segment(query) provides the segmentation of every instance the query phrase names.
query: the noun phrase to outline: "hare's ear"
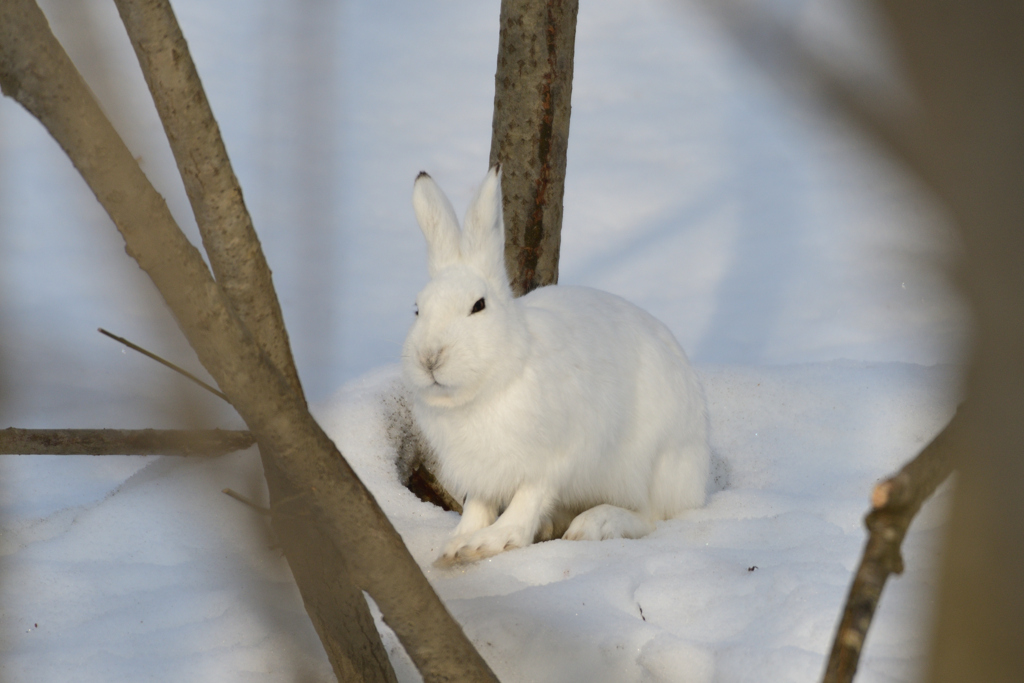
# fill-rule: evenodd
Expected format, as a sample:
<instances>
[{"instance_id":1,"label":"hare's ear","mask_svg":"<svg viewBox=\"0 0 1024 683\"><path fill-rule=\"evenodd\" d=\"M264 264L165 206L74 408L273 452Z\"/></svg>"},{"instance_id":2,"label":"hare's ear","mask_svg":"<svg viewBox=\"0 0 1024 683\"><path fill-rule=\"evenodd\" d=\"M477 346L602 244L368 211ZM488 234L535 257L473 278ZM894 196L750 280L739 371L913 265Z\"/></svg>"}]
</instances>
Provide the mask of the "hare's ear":
<instances>
[{"instance_id":1,"label":"hare's ear","mask_svg":"<svg viewBox=\"0 0 1024 683\"><path fill-rule=\"evenodd\" d=\"M473 263L488 277L507 286L507 278L504 261L504 229L502 213L501 168L499 163L490 169L469 206L464 220L460 250L464 260Z\"/></svg>"},{"instance_id":2,"label":"hare's ear","mask_svg":"<svg viewBox=\"0 0 1024 683\"><path fill-rule=\"evenodd\" d=\"M459 242L460 234L456 215L450 202L441 189L426 172L420 172L414 183L412 202L417 221L426 239L428 250L428 270L431 277L444 268L460 260Z\"/></svg>"}]
</instances>

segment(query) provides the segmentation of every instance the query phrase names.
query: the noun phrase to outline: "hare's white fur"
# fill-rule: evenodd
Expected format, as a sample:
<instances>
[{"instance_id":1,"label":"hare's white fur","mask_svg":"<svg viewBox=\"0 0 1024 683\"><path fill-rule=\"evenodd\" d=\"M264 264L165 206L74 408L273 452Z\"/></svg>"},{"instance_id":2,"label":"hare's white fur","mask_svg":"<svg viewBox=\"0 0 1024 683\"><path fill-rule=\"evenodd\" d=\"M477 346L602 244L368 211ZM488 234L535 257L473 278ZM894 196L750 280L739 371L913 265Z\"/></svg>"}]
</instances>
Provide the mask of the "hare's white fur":
<instances>
[{"instance_id":1,"label":"hare's white fur","mask_svg":"<svg viewBox=\"0 0 1024 683\"><path fill-rule=\"evenodd\" d=\"M441 564L474 560L559 535L571 539L638 538L653 530L655 522L704 504L709 467L705 403L700 382L670 330L648 313L614 295L584 287L548 286L514 300L505 271L499 167L492 168L469 206L462 231L449 201L427 173L420 173L414 185L412 205L427 241L430 281L417 297L418 314L403 347L403 370L413 394L413 415L438 459L440 480L458 497L466 496L462 518L438 560Z\"/></svg>"}]
</instances>

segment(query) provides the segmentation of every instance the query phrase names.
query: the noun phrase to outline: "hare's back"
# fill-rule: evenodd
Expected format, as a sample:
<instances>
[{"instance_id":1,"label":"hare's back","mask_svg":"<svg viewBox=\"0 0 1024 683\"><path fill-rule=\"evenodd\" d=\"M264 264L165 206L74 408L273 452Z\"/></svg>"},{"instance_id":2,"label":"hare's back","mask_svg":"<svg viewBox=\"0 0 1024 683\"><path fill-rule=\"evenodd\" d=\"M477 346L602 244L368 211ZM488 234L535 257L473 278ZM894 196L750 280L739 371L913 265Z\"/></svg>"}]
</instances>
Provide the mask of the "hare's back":
<instances>
[{"instance_id":1,"label":"hare's back","mask_svg":"<svg viewBox=\"0 0 1024 683\"><path fill-rule=\"evenodd\" d=\"M556 286L536 290L521 299L532 339L527 375L541 387L533 387L533 395L542 395L546 417L566 431L572 416L562 414L566 410L580 412L578 407L563 409L559 406L586 406L587 416L579 422L587 429L581 440L592 437L599 444L590 449L601 454L604 471L614 471L613 463L631 463L627 467L635 467L667 448L678 455L689 442L705 443L703 392L698 378L671 332L653 316L615 295L589 288Z\"/></svg>"},{"instance_id":2,"label":"hare's back","mask_svg":"<svg viewBox=\"0 0 1024 683\"><path fill-rule=\"evenodd\" d=\"M630 360L639 360L641 355L648 363L690 366L684 353L672 334L663 323L639 307L615 295L588 287L555 285L536 289L520 299L534 342L551 355L594 356L596 360L608 360L629 365Z\"/></svg>"}]
</instances>

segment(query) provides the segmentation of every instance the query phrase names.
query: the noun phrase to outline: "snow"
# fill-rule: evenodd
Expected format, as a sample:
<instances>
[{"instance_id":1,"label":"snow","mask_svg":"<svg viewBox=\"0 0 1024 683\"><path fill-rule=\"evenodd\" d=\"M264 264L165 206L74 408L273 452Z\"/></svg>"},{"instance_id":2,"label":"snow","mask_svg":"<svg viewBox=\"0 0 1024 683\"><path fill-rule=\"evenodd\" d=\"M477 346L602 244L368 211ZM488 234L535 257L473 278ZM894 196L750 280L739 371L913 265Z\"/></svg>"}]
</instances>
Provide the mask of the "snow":
<instances>
[{"instance_id":1,"label":"snow","mask_svg":"<svg viewBox=\"0 0 1024 683\"><path fill-rule=\"evenodd\" d=\"M665 523L645 539L596 542L550 541L449 571L431 566L458 517L421 502L399 484L387 425L393 410L388 399L400 391L400 372L393 365L350 385L316 411L319 420L375 494L444 600L503 681L804 681L818 678L864 540L861 521L872 484L926 444L950 417L948 404L936 398L947 395L954 374L950 367L840 362L774 367L703 366L720 488L705 508ZM913 625L926 614L944 502L936 499L927 505L904 546L910 572L887 589L859 680L905 680L918 664L926 635Z\"/></svg>"},{"instance_id":2,"label":"snow","mask_svg":"<svg viewBox=\"0 0 1024 683\"><path fill-rule=\"evenodd\" d=\"M378 498L440 595L503 681L804 681L818 678L864 537L861 521L872 484L918 452L953 414L969 317L947 274L958 248L941 208L826 104L756 64L696 3L583 2L579 16L560 281L613 290L668 323L692 358L707 387L718 488L706 505L638 540L543 543L451 571L430 565L456 517L419 501L399 485L387 426L399 380L396 364L416 291L426 282L425 250L408 202L413 177L428 169L461 209L487 169L498 1L301 3L179 0L175 4L272 266L302 378L320 421ZM225 487L266 503L258 455L250 451L213 458L0 456L0 676L11 681L330 680L332 674L263 516L221 493ZM101 326L196 370L197 363L145 277L125 254L119 237L60 150L37 123L6 97L0 104L0 420L17 427L241 426L231 409L94 331ZM112 3L43 3L53 26L187 233L198 242L186 199ZM904 545L907 573L888 585L865 649L858 681L913 681L922 663L948 488L917 518ZM844 23L857 3L778 3L797 27L825 27L844 64L871 42ZM401 680L417 680L392 634L382 628Z\"/></svg>"}]
</instances>

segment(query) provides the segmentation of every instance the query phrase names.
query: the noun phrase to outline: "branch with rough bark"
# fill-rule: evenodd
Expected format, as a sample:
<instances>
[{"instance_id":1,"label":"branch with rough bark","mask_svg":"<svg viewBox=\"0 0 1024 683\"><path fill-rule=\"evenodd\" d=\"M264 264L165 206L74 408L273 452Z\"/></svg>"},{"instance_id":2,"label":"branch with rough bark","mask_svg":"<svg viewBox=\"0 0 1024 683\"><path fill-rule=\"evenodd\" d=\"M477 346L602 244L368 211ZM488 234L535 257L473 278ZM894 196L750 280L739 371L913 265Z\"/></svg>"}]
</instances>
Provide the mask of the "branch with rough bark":
<instances>
[{"instance_id":1,"label":"branch with rough bark","mask_svg":"<svg viewBox=\"0 0 1024 683\"><path fill-rule=\"evenodd\" d=\"M302 397L302 391L270 270L243 199L242 191L229 160L224 143L184 37L168 0L114 0L136 54L162 123L193 211L214 276L234 309L272 363L285 377L292 389Z\"/></svg>"},{"instance_id":2,"label":"branch with rough bark","mask_svg":"<svg viewBox=\"0 0 1024 683\"><path fill-rule=\"evenodd\" d=\"M169 430L147 429L135 430L113 429L19 429L14 427L0 430L0 454L36 455L40 454L63 455L142 455L215 456L246 449L256 442L249 431L219 430Z\"/></svg>"},{"instance_id":3,"label":"branch with rough bark","mask_svg":"<svg viewBox=\"0 0 1024 683\"><path fill-rule=\"evenodd\" d=\"M941 433L923 450L897 473L875 485L871 499L872 508L864 520L869 534L860 564L854 576L823 679L823 683L848 683L853 680L866 636L886 582L891 574L902 574L904 566L900 548L911 522L923 504L952 471L953 455L959 444L958 437L963 419L962 408Z\"/></svg>"},{"instance_id":4,"label":"branch with rough bark","mask_svg":"<svg viewBox=\"0 0 1024 683\"><path fill-rule=\"evenodd\" d=\"M354 584L371 594L426 681L497 680L444 607L375 500L307 410L303 399L261 348L206 267L198 251L186 240L167 208L89 92L69 58L53 36L43 14L32 0L5 0L0 3L0 87L40 120L62 147L121 232L128 252L153 280L202 363L234 405L259 443L271 492L280 502L272 519L280 538L327 544L342 558ZM360 677L369 664L358 660L350 664L345 680ZM295 492L285 499L281 492Z\"/></svg>"},{"instance_id":5,"label":"branch with rough bark","mask_svg":"<svg viewBox=\"0 0 1024 683\"><path fill-rule=\"evenodd\" d=\"M214 117L184 37L168 0L115 0L155 104L178 167L218 285L262 352L304 402L303 394L271 275ZM339 680L353 676L352 668L360 668L367 680L393 681L394 675L362 594L351 581L341 555L313 529L304 529L279 537L306 608ZM264 443L261 449L272 505L296 495L285 478L278 476Z\"/></svg>"},{"instance_id":6,"label":"branch with rough bark","mask_svg":"<svg viewBox=\"0 0 1024 683\"><path fill-rule=\"evenodd\" d=\"M502 163L503 214L506 234L505 261L513 293L519 297L535 288L557 282L563 195L568 141L578 0L502 0L490 157L490 167Z\"/></svg>"}]
</instances>

